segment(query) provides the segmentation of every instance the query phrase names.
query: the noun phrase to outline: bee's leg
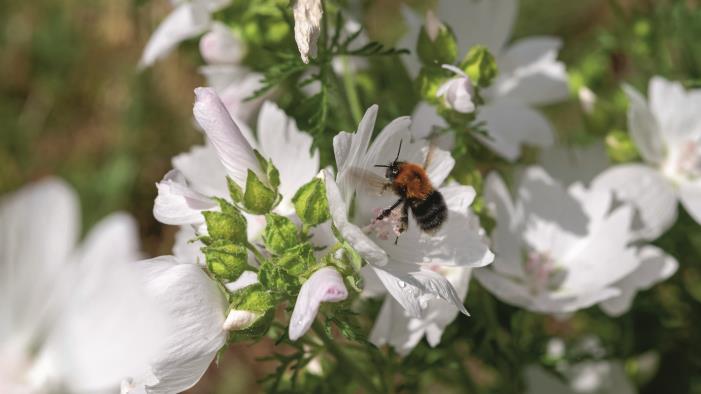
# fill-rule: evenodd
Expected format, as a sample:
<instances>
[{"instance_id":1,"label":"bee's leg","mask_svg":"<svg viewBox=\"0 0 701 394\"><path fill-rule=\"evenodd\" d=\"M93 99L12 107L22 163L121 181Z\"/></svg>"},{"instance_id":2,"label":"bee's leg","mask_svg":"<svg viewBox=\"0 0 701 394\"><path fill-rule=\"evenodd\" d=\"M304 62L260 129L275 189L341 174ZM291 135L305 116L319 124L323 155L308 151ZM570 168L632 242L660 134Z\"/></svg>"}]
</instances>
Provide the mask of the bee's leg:
<instances>
[{"instance_id":1,"label":"bee's leg","mask_svg":"<svg viewBox=\"0 0 701 394\"><path fill-rule=\"evenodd\" d=\"M381 220L389 216L394 209L405 201L404 200L403 198L400 198L390 207L384 210L377 216L376 220Z\"/></svg>"},{"instance_id":2,"label":"bee's leg","mask_svg":"<svg viewBox=\"0 0 701 394\"><path fill-rule=\"evenodd\" d=\"M400 224L398 229L398 233L401 235L403 233L408 229L409 224L408 215L408 211L409 207L406 203L402 206L402 210L400 220ZM397 245L398 241L399 235L395 238L395 245Z\"/></svg>"}]
</instances>

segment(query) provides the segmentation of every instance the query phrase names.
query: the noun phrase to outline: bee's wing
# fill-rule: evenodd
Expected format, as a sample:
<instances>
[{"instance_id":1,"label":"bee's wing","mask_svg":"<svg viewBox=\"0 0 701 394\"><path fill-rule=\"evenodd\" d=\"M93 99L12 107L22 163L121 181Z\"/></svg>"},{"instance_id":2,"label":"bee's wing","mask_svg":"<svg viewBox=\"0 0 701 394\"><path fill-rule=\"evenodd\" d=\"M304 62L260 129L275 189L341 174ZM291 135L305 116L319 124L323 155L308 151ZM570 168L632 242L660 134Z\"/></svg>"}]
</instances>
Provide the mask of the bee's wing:
<instances>
[{"instance_id":1,"label":"bee's wing","mask_svg":"<svg viewBox=\"0 0 701 394\"><path fill-rule=\"evenodd\" d=\"M432 138L429 142L428 151L426 157L424 161L423 168L426 170L432 162L435 151L437 146L435 142L435 138Z\"/></svg>"},{"instance_id":2,"label":"bee's wing","mask_svg":"<svg viewBox=\"0 0 701 394\"><path fill-rule=\"evenodd\" d=\"M387 179L369 171L358 167L351 167L347 173L349 180L357 190L372 194L381 195L387 190L391 188L391 184Z\"/></svg>"}]
</instances>

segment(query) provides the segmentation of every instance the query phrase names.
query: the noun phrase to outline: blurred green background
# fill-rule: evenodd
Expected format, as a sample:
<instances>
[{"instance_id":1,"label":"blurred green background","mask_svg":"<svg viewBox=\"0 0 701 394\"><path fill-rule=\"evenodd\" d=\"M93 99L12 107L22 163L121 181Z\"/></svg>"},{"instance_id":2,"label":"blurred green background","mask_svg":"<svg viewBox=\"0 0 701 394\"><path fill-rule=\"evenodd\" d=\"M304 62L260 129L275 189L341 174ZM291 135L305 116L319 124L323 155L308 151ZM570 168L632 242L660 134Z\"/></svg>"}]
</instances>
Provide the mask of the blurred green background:
<instances>
[{"instance_id":1,"label":"blurred green background","mask_svg":"<svg viewBox=\"0 0 701 394\"><path fill-rule=\"evenodd\" d=\"M150 256L170 253L175 227L158 224L150 214L156 190L154 185L170 168L170 158L202 140L191 121L192 89L205 83L196 70L201 63L194 39L148 70L139 72L136 66L143 47L160 20L171 10L167 0L53 0L7 1L0 2L0 195L51 174L63 177L78 190L82 202L84 230L111 211L124 210L134 215L139 223L145 253ZM698 1L664 0L590 0L576 1L548 0L523 0L514 36L553 34L565 39L561 57L567 64L575 85L586 84L600 96L599 110L585 118L575 99L547 110L565 143L602 138L614 130L625 130L625 101L618 87L623 80L644 89L647 79L656 73L694 85L701 79L701 20ZM256 381L273 367L254 360L272 351L272 343L265 341L253 347L238 344L223 357L219 368L211 368L203 380L192 392L249 392L259 389ZM401 0L362 1L366 25L372 37L389 40L400 30L398 12Z\"/></svg>"}]
</instances>

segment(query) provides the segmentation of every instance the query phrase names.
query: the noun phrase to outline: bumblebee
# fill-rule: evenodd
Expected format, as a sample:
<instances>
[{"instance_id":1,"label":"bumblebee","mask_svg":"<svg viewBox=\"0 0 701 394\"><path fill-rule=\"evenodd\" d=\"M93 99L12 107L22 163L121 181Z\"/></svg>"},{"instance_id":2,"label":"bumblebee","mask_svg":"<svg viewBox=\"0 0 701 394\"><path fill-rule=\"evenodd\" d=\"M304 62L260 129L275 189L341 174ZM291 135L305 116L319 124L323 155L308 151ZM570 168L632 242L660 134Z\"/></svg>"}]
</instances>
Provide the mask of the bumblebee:
<instances>
[{"instance_id":1,"label":"bumblebee","mask_svg":"<svg viewBox=\"0 0 701 394\"><path fill-rule=\"evenodd\" d=\"M409 223L408 214L410 210L420 229L425 232L431 234L438 230L448 217L448 211L446 203L441 193L433 187L426 171L433 155L434 145L430 146L429 151L423 165L398 160L401 152L402 140L400 143L396 158L388 164L376 164L375 167L386 168L385 179L365 171L355 170L356 177L362 172L360 176L365 182L379 188L381 193L386 190L390 189L399 197L397 201L378 215L375 220L381 220L387 217L396 209L401 209L400 222L398 230L399 235L407 230ZM399 240L397 236L395 243Z\"/></svg>"}]
</instances>

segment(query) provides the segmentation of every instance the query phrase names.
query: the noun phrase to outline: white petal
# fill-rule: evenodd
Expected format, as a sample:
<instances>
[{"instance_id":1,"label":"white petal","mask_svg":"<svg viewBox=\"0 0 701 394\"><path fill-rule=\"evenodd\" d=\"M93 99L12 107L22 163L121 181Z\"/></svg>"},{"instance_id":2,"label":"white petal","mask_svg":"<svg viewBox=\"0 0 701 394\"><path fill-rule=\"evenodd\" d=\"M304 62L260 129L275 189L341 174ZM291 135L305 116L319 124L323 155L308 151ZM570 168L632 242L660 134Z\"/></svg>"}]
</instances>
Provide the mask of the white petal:
<instances>
[{"instance_id":1,"label":"white petal","mask_svg":"<svg viewBox=\"0 0 701 394\"><path fill-rule=\"evenodd\" d=\"M336 163L337 168L344 168L347 159L350 152L353 140L353 134L346 132L341 131L333 139L334 152Z\"/></svg>"},{"instance_id":2,"label":"white petal","mask_svg":"<svg viewBox=\"0 0 701 394\"><path fill-rule=\"evenodd\" d=\"M698 115L698 109L701 104L701 90L697 89L685 91L681 83L668 81L661 77L654 77L650 81L648 92L651 110L657 120L661 136L670 148L682 142L693 140L698 141L701 137L701 119Z\"/></svg>"},{"instance_id":3,"label":"white petal","mask_svg":"<svg viewBox=\"0 0 701 394\"><path fill-rule=\"evenodd\" d=\"M378 347L389 343L399 355L406 355L415 347L424 335L426 328L416 319L412 319L393 297L386 297L370 334L369 340Z\"/></svg>"},{"instance_id":4,"label":"white petal","mask_svg":"<svg viewBox=\"0 0 701 394\"><path fill-rule=\"evenodd\" d=\"M313 179L319 170L319 153L317 149L312 150L313 138L309 134L299 131L294 120L286 115L281 109L271 102L264 102L258 117L258 136L262 153L266 157L271 159L280 172L281 184L279 190L283 197L281 204L277 209L280 214L289 215L294 213L294 208L291 199L299 188Z\"/></svg>"},{"instance_id":5,"label":"white petal","mask_svg":"<svg viewBox=\"0 0 701 394\"><path fill-rule=\"evenodd\" d=\"M149 294L159 300L162 310L169 314L173 321L165 338L166 346L152 364L152 373L158 379L158 383L148 387L150 393L171 393L183 391L191 387L200 379L220 348L226 343L226 332L221 328L225 319L226 301L220 289L199 267L193 264L180 264L171 256L165 256L140 262L136 264L147 282Z\"/></svg>"},{"instance_id":6,"label":"white petal","mask_svg":"<svg viewBox=\"0 0 701 394\"><path fill-rule=\"evenodd\" d=\"M598 141L587 145L568 146L562 145L556 145L548 149L542 150L540 156L540 162L544 169L556 179L566 185L576 182L581 182L588 184L597 175L610 166L610 161L606 152L605 146L602 142Z\"/></svg>"},{"instance_id":7,"label":"white petal","mask_svg":"<svg viewBox=\"0 0 701 394\"><path fill-rule=\"evenodd\" d=\"M656 171L648 166L634 164L626 164L609 168L592 181L592 188L607 190L612 190L618 199L631 204L638 210L641 223L636 228L638 235L643 238L650 240L657 238L663 233L676 221L677 213L677 199L671 184Z\"/></svg>"},{"instance_id":8,"label":"white petal","mask_svg":"<svg viewBox=\"0 0 701 394\"><path fill-rule=\"evenodd\" d=\"M228 315L224 322L222 327L224 330L233 331L246 329L256 322L261 315L261 314L254 312L242 310L231 310Z\"/></svg>"},{"instance_id":9,"label":"white petal","mask_svg":"<svg viewBox=\"0 0 701 394\"><path fill-rule=\"evenodd\" d=\"M516 0L482 0L466 2L459 0L440 0L438 10L438 17L453 29L458 40L459 46L459 53L467 53L472 46L477 44L484 45L494 54L499 54L511 35L511 31L516 17L518 7Z\"/></svg>"},{"instance_id":10,"label":"white petal","mask_svg":"<svg viewBox=\"0 0 701 394\"><path fill-rule=\"evenodd\" d=\"M67 264L67 260L75 245L78 235L80 222L78 200L73 190L60 179L50 178L43 181L32 184L0 199L0 221L5 229L0 232L0 337L5 338L19 334L29 339L40 326L42 320L52 317L49 312L51 301L47 296L52 293L58 275Z\"/></svg>"},{"instance_id":11,"label":"white petal","mask_svg":"<svg viewBox=\"0 0 701 394\"><path fill-rule=\"evenodd\" d=\"M481 268L473 271L474 276L482 286L486 288L489 292L502 301L514 305L530 309L531 301L531 296L526 287L521 284L516 282L496 273L491 268Z\"/></svg>"},{"instance_id":12,"label":"white petal","mask_svg":"<svg viewBox=\"0 0 701 394\"><path fill-rule=\"evenodd\" d=\"M369 238L363 233L361 229L348 221L347 214L348 210L340 191L332 175L328 171L323 170L329 208L333 222L341 234L368 263L374 266L384 266L387 262L387 254Z\"/></svg>"},{"instance_id":13,"label":"white petal","mask_svg":"<svg viewBox=\"0 0 701 394\"><path fill-rule=\"evenodd\" d=\"M202 146L193 146L189 152L178 154L171 160L174 168L182 174L190 187L199 193L209 197L216 197L225 198L229 195L226 183L226 171L211 144Z\"/></svg>"},{"instance_id":14,"label":"white petal","mask_svg":"<svg viewBox=\"0 0 701 394\"><path fill-rule=\"evenodd\" d=\"M232 293L239 290L254 284L258 283L257 274L252 271L244 271L241 275L236 281L232 282L226 284L226 288Z\"/></svg>"},{"instance_id":15,"label":"white petal","mask_svg":"<svg viewBox=\"0 0 701 394\"><path fill-rule=\"evenodd\" d=\"M582 235L586 234L589 220L581 203L565 190L563 186L548 175L542 168L533 166L528 168L525 172L518 191L518 200L523 209L525 214L538 217L543 220L557 224L562 229L572 233Z\"/></svg>"},{"instance_id":16,"label":"white petal","mask_svg":"<svg viewBox=\"0 0 701 394\"><path fill-rule=\"evenodd\" d=\"M696 180L696 181L681 183L679 187L679 197L681 202L685 209L689 214L697 223L701 223L701 180Z\"/></svg>"},{"instance_id":17,"label":"white petal","mask_svg":"<svg viewBox=\"0 0 701 394\"><path fill-rule=\"evenodd\" d=\"M159 221L165 224L177 225L186 224L196 224L204 222L202 211L208 210L216 208L216 203L212 200L192 190L185 184L181 174L176 170L172 170L164 176L162 181L156 184L158 190L158 194L154 203L153 213L155 218Z\"/></svg>"},{"instance_id":18,"label":"white petal","mask_svg":"<svg viewBox=\"0 0 701 394\"><path fill-rule=\"evenodd\" d=\"M229 113L234 119L236 124L240 129L243 134L247 137L244 123L251 122L253 116L258 108L266 98L270 96L270 92L254 99L248 100L252 95L262 87L263 74L247 71L239 78L232 81L225 87L218 91L221 99ZM249 143L252 143L251 139L247 139Z\"/></svg>"},{"instance_id":19,"label":"white petal","mask_svg":"<svg viewBox=\"0 0 701 394\"><path fill-rule=\"evenodd\" d=\"M531 105L540 105L554 103L567 99L569 95L569 89L566 70L562 62L557 61L558 52L562 44L560 39L553 37L531 37L517 41L496 59L499 67L499 76L490 89L488 95L494 98L503 97Z\"/></svg>"},{"instance_id":20,"label":"white petal","mask_svg":"<svg viewBox=\"0 0 701 394\"><path fill-rule=\"evenodd\" d=\"M525 144L541 147L547 147L553 144L554 132L548 120L540 113L521 103L502 100L483 106L479 112L477 117L479 121L485 122L488 137L479 136L481 141L496 153L510 161L516 160L520 155L520 145Z\"/></svg>"},{"instance_id":21,"label":"white petal","mask_svg":"<svg viewBox=\"0 0 701 394\"><path fill-rule=\"evenodd\" d=\"M173 248L173 254L180 263L205 265L206 260L200 249L204 246L200 241L193 241L198 235L195 230L195 226L191 225L182 225L179 229L175 236L175 240Z\"/></svg>"},{"instance_id":22,"label":"white petal","mask_svg":"<svg viewBox=\"0 0 701 394\"><path fill-rule=\"evenodd\" d=\"M659 163L665 157L665 146L660 133L660 127L657 120L648 107L643 97L635 89L625 84L623 88L629 100L629 105L627 114L629 131L630 135L642 157L647 161L651 163Z\"/></svg>"},{"instance_id":23,"label":"white petal","mask_svg":"<svg viewBox=\"0 0 701 394\"><path fill-rule=\"evenodd\" d=\"M337 160L337 165L339 176L340 177L343 171L352 166L360 166L360 162L367 151L371 140L375 123L379 106L374 105L369 107L361 120L356 133L352 135L351 145L345 158L344 163L338 163L338 157Z\"/></svg>"},{"instance_id":24,"label":"white petal","mask_svg":"<svg viewBox=\"0 0 701 394\"><path fill-rule=\"evenodd\" d=\"M245 44L235 36L231 30L225 25L219 22L214 22L211 27L211 30L200 39L199 45L201 54L207 63L214 64L228 64L237 63L241 61L245 53Z\"/></svg>"},{"instance_id":25,"label":"white petal","mask_svg":"<svg viewBox=\"0 0 701 394\"><path fill-rule=\"evenodd\" d=\"M644 290L649 288L661 281L665 280L675 273L678 267L678 262L674 258L655 246L648 245L641 248L638 252L638 259L640 259L640 266L634 271L615 284L622 292L620 296L606 300L601 303L601 307L609 316L619 316L629 310L635 296L638 291Z\"/></svg>"},{"instance_id":26,"label":"white petal","mask_svg":"<svg viewBox=\"0 0 701 394\"><path fill-rule=\"evenodd\" d=\"M491 235L492 242L495 253L494 268L497 272L518 277L523 275L522 264L522 242L520 238L524 225L523 218L514 206L509 191L500 176L495 173L490 173L487 177L485 184L484 197L493 216L496 220L496 226Z\"/></svg>"},{"instance_id":27,"label":"white petal","mask_svg":"<svg viewBox=\"0 0 701 394\"><path fill-rule=\"evenodd\" d=\"M180 5L169 14L161 23L151 36L145 48L139 63L141 67L147 67L166 55L178 45L182 41L198 36L206 31L211 21L210 15L208 11L197 4L188 2Z\"/></svg>"},{"instance_id":28,"label":"white petal","mask_svg":"<svg viewBox=\"0 0 701 394\"><path fill-rule=\"evenodd\" d=\"M411 134L416 138L423 139L428 139L438 147L446 151L451 151L454 147L454 135L450 132L440 133L437 137L432 135L434 128L442 128L448 126L444 120L437 112L436 107L428 104L422 101L417 105L412 114Z\"/></svg>"},{"instance_id":29,"label":"white petal","mask_svg":"<svg viewBox=\"0 0 701 394\"><path fill-rule=\"evenodd\" d=\"M294 29L295 33L295 39L302 59L305 63L309 63L309 57L316 58L317 48L317 41L321 30L322 10L321 0L296 0L293 6L293 12L295 23Z\"/></svg>"},{"instance_id":30,"label":"white petal","mask_svg":"<svg viewBox=\"0 0 701 394\"><path fill-rule=\"evenodd\" d=\"M314 272L306 282L302 285L290 320L289 331L289 338L294 341L303 336L313 323L319 308L321 302L337 302L345 300L348 295L343 279L334 268L325 267Z\"/></svg>"},{"instance_id":31,"label":"white petal","mask_svg":"<svg viewBox=\"0 0 701 394\"><path fill-rule=\"evenodd\" d=\"M216 151L229 176L238 184L244 188L249 168L261 178L264 179L256 158L250 145L230 115L219 96L210 88L196 88L195 93L197 98L193 109L193 113L199 125L203 128Z\"/></svg>"}]
</instances>

